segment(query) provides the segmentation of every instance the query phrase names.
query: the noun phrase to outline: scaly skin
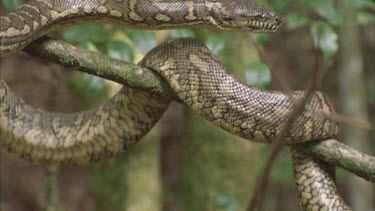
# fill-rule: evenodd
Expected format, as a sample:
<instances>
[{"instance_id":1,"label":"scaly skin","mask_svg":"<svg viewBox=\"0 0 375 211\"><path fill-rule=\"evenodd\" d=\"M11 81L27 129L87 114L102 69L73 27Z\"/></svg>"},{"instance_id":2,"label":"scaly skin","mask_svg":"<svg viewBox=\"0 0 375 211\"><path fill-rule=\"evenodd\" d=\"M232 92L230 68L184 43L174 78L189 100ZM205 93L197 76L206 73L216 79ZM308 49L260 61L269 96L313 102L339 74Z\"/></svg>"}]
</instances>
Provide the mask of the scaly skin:
<instances>
[{"instance_id":1,"label":"scaly skin","mask_svg":"<svg viewBox=\"0 0 375 211\"><path fill-rule=\"evenodd\" d=\"M50 113L32 108L12 94L4 82L0 81L0 146L9 152L37 163L52 165L73 165L84 164L110 157L122 151L138 140L149 131L165 110L171 98L153 95L143 92L124 88L114 97L104 105L89 111L73 114L62 114ZM201 1L176 3L158 3L140 0L123 0L117 1L95 0L58 1L50 0L38 0L29 2L8 15L0 18L0 56L18 52L34 40L55 29L79 22L117 23L131 28L142 29L160 29L206 27L220 29L234 29L261 32L275 31L281 22L279 16L256 4L233 1L227 4ZM161 44L147 54L140 64L156 71L167 80L173 90L185 104L210 121L233 134L253 141L270 143L281 137L281 131L293 107L291 100L297 100L303 98L304 92L295 92L290 95L280 92L263 91L244 85L228 74L225 69L206 47L200 42L190 39L181 39ZM338 195L332 174L310 158L294 153L294 169L296 173L296 185L301 197L301 204L304 210L313 210L317 207L322 210L334 210L349 209ZM317 92L312 94L308 101L304 112L299 115L284 138L286 144L290 144L336 137L338 132L337 123L324 117L333 111L324 94ZM309 196L309 190L316 190L317 184L324 193L334 193L333 198L311 192ZM311 183L302 181L308 176L317 182ZM309 164L307 170L302 167Z\"/></svg>"},{"instance_id":2,"label":"scaly skin","mask_svg":"<svg viewBox=\"0 0 375 211\"><path fill-rule=\"evenodd\" d=\"M270 32L274 31L279 27L281 20L277 14L269 11L257 4L247 2L215 3L203 1L194 2L190 1L174 3L163 3L141 0L122 0L118 1L110 0L79 0L75 1L65 0L35 0L26 3L11 13L6 16L0 17L0 56L10 54L20 50L39 37L59 28L77 23L92 22L102 23L119 24L129 28L137 29L160 30L182 28L211 28L223 30L241 30L265 32Z\"/></svg>"},{"instance_id":3,"label":"scaly skin","mask_svg":"<svg viewBox=\"0 0 375 211\"><path fill-rule=\"evenodd\" d=\"M94 109L74 114L51 113L34 108L26 104L12 93L4 82L0 80L0 144L2 148L11 153L29 160L33 162L48 165L81 165L90 163L114 156L138 141L149 131L160 118L168 106L171 99L167 97L154 95L144 92L127 88L123 88L105 104Z\"/></svg>"},{"instance_id":4,"label":"scaly skin","mask_svg":"<svg viewBox=\"0 0 375 211\"><path fill-rule=\"evenodd\" d=\"M348 207L340 196L335 183L335 172L333 167L326 163L312 160L311 158L296 150L292 149L293 166L293 170L295 178L295 184L299 197L300 201L300 205L306 210L333 210L337 211L348 210L352 210Z\"/></svg>"}]
</instances>

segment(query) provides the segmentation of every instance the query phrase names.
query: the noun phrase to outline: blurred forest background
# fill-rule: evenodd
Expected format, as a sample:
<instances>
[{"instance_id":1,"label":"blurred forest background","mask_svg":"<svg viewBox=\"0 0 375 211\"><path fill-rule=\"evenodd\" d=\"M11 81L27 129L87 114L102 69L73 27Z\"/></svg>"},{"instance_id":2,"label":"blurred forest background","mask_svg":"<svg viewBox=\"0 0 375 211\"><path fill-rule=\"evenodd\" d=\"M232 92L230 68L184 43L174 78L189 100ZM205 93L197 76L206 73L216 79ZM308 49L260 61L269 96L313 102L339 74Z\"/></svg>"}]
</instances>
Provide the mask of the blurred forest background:
<instances>
[{"instance_id":1,"label":"blurred forest background","mask_svg":"<svg viewBox=\"0 0 375 211\"><path fill-rule=\"evenodd\" d=\"M1 211L26 211L46 209L47 201L56 196L50 193L58 192L60 210L78 211L105 210L128 210L132 211L159 210L183 210L232 211L245 210L252 195L256 178L270 151L270 146L252 143L233 136L211 125L180 104L173 103L156 127L139 143L117 157L90 166L78 167L62 167L58 169L56 189L54 191L54 171L49 170L51 176L47 177L47 169L13 157L1 151ZM138 62L149 50L167 39L179 37L194 37L205 42L233 74L250 84L265 89L282 90L280 83L270 72L267 65L262 62L249 36L254 36L256 41L264 47L265 54L273 67L293 89L305 89L314 68L316 58L319 65L319 89L328 94L340 114L374 123L375 84L374 73L375 53L374 0L257 0L263 5L281 14L285 20L279 32L268 34L257 34L201 30L137 31L111 25L81 25L55 32L51 35L88 50L103 52L114 58L133 63ZM120 85L89 75L74 71L62 71L63 67L29 56L24 52L1 59L1 75L15 93L32 105L51 111L72 112L92 107L105 101L119 89ZM300 210L294 186L289 150L287 146L278 158L272 170L264 202L259 210ZM346 201L356 210L374 210L374 185L338 169L338 186ZM365 130L354 125L341 124L341 140L352 147L374 155L374 130ZM4 15L22 4L23 0L1 0L0 14Z\"/></svg>"}]
</instances>

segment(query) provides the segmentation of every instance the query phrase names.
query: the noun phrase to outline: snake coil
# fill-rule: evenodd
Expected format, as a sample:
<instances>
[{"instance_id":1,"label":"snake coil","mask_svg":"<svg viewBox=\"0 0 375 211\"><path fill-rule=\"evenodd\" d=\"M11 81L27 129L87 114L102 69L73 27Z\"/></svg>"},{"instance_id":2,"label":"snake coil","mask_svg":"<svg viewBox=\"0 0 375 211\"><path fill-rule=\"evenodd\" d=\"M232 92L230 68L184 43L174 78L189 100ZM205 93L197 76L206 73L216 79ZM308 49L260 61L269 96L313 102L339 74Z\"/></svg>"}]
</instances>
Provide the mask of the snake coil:
<instances>
[{"instance_id":1,"label":"snake coil","mask_svg":"<svg viewBox=\"0 0 375 211\"><path fill-rule=\"evenodd\" d=\"M161 96L123 87L119 93L103 105L88 111L72 114L51 113L30 107L12 93L5 83L0 79L0 146L11 153L38 163L50 165L77 165L91 163L117 154L136 142L151 129L167 108L171 100L171 96ZM210 2L202 0L171 3L155 2L140 0L32 0L18 8L13 12L0 18L0 56L18 52L34 40L58 28L82 22L95 22L120 24L130 28L159 30L163 29L204 27L225 30L240 30L258 32L273 32L279 27L281 20L278 15L255 3L233 1L228 3ZM169 84L178 97L194 111L228 132L252 141L270 143L282 136L281 131L293 107L293 100L303 99L305 92L297 91L289 95L281 92L260 90L243 84L227 73L223 66L203 43L188 38L165 42L150 51L139 64L158 72ZM299 194L301 206L305 210L351 210L340 197L336 188L332 171L333 167L314 160L293 148L292 152L296 187ZM338 127L334 121L325 117L334 111L327 98L321 92L315 92L309 97L304 110L292 124L284 139L286 144L290 145L302 142L315 141L337 137Z\"/></svg>"}]
</instances>

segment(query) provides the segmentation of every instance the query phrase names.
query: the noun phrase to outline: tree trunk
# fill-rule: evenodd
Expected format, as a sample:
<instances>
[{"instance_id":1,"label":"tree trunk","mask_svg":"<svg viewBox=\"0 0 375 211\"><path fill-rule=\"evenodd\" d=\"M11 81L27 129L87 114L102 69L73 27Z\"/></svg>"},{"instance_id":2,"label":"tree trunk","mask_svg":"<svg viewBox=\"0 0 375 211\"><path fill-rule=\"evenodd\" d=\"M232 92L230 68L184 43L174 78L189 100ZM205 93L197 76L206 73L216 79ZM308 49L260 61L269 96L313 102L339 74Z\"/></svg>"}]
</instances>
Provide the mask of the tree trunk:
<instances>
[{"instance_id":1,"label":"tree trunk","mask_svg":"<svg viewBox=\"0 0 375 211\"><path fill-rule=\"evenodd\" d=\"M183 202L185 211L194 210L204 210L208 211L219 210L243 210L246 208L254 183L256 175L256 164L258 153L258 149L254 144L232 135L212 125L212 124L186 109L186 119L183 131L184 140L183 145L184 152L182 177L183 187ZM248 60L248 54L242 52L250 49L249 45L242 45L248 41L242 36L241 39L232 39L228 34L224 35L225 47L222 52L224 57L220 58L233 73L238 77L242 77L244 74L245 65ZM204 33L197 36L204 36Z\"/></svg>"},{"instance_id":2,"label":"tree trunk","mask_svg":"<svg viewBox=\"0 0 375 211\"><path fill-rule=\"evenodd\" d=\"M368 116L367 95L365 84L363 59L360 42L360 32L358 24L356 21L356 12L354 8L350 6L347 2L342 0L339 5L340 5L342 14L342 25L339 32L339 51L340 55L339 68L339 85L341 110L343 114L356 119L367 120ZM374 200L374 185L368 182L351 174L348 178L349 200L353 210L370 210L373 208ZM356 149L366 152L370 149L369 142L369 132L357 127L343 125L342 130L342 140L349 145Z\"/></svg>"},{"instance_id":3,"label":"tree trunk","mask_svg":"<svg viewBox=\"0 0 375 211\"><path fill-rule=\"evenodd\" d=\"M118 210L160 210L161 202L161 195L159 161L159 136L158 132L160 126L156 125L139 143L131 147L124 152L114 158L102 162L94 165L92 173L91 186L91 190L95 197L97 211Z\"/></svg>"},{"instance_id":4,"label":"tree trunk","mask_svg":"<svg viewBox=\"0 0 375 211\"><path fill-rule=\"evenodd\" d=\"M161 171L163 191L162 209L163 211L178 210L182 210L182 189L181 185L182 181L183 157L183 142L184 138L183 133L184 116L183 109L184 105L175 103L171 103L167 111L162 118L160 152Z\"/></svg>"}]
</instances>

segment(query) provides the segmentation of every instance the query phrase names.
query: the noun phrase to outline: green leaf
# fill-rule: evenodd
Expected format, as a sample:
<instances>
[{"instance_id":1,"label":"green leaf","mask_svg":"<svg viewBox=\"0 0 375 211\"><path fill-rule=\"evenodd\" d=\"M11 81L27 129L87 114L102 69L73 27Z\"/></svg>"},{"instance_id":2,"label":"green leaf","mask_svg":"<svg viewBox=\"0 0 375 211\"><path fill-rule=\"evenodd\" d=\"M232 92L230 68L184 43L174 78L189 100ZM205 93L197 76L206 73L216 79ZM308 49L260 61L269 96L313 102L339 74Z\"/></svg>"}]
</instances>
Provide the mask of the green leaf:
<instances>
[{"instance_id":1,"label":"green leaf","mask_svg":"<svg viewBox=\"0 0 375 211\"><path fill-rule=\"evenodd\" d=\"M99 50L93 42L89 41L86 41L78 46L82 47L81 48L91 51L95 52L99 52Z\"/></svg>"},{"instance_id":2,"label":"green leaf","mask_svg":"<svg viewBox=\"0 0 375 211\"><path fill-rule=\"evenodd\" d=\"M285 15L285 19L287 26L287 28L291 30L299 28L307 25L309 21L308 17L304 15L301 15L296 13L292 13L286 16Z\"/></svg>"},{"instance_id":3,"label":"green leaf","mask_svg":"<svg viewBox=\"0 0 375 211\"><path fill-rule=\"evenodd\" d=\"M101 104L103 101L107 99L108 94L106 89L105 88L105 80L99 77L75 71L70 74L70 76L68 82L71 91L77 93L80 97L80 99L84 104L94 106Z\"/></svg>"},{"instance_id":4,"label":"green leaf","mask_svg":"<svg viewBox=\"0 0 375 211\"><path fill-rule=\"evenodd\" d=\"M358 12L357 15L357 19L358 23L363 25L372 24L375 22L375 16L373 14L366 12Z\"/></svg>"},{"instance_id":5,"label":"green leaf","mask_svg":"<svg viewBox=\"0 0 375 211\"><path fill-rule=\"evenodd\" d=\"M24 0L1 0L1 2L3 6L7 12L10 12L14 10L18 7L24 3Z\"/></svg>"},{"instance_id":6,"label":"green leaf","mask_svg":"<svg viewBox=\"0 0 375 211\"><path fill-rule=\"evenodd\" d=\"M225 39L224 41L223 37L218 34L212 34L209 36L207 36L207 38L205 42L207 46L214 54L218 54L221 50L223 50L225 43Z\"/></svg>"},{"instance_id":7,"label":"green leaf","mask_svg":"<svg viewBox=\"0 0 375 211\"><path fill-rule=\"evenodd\" d=\"M375 10L375 2L372 0L346 0L347 3L352 7L357 8L355 9L368 10Z\"/></svg>"},{"instance_id":8,"label":"green leaf","mask_svg":"<svg viewBox=\"0 0 375 211\"><path fill-rule=\"evenodd\" d=\"M335 2L332 0L315 0L311 1L308 1L308 2L315 11L324 18L331 24L337 26L340 22L340 17L335 7Z\"/></svg>"},{"instance_id":9,"label":"green leaf","mask_svg":"<svg viewBox=\"0 0 375 211\"><path fill-rule=\"evenodd\" d=\"M312 22L310 29L311 36L312 36L315 47L321 50L322 50L325 59L327 59L331 58L337 53L338 49L338 44L337 35L336 33L330 25L324 22L316 21L317 22Z\"/></svg>"},{"instance_id":10,"label":"green leaf","mask_svg":"<svg viewBox=\"0 0 375 211\"><path fill-rule=\"evenodd\" d=\"M249 64L248 64L245 69L246 70L245 74L246 82L251 85L260 88L264 88L270 83L271 79L271 74L269 69L267 65L261 62L254 62Z\"/></svg>"},{"instance_id":11,"label":"green leaf","mask_svg":"<svg viewBox=\"0 0 375 211\"><path fill-rule=\"evenodd\" d=\"M101 91L104 87L104 79L103 79L99 77L87 74L83 74L78 72L74 72L69 80L70 87L71 87L73 91L79 92L83 92L81 91L84 90L91 93L97 93Z\"/></svg>"},{"instance_id":12,"label":"green leaf","mask_svg":"<svg viewBox=\"0 0 375 211\"><path fill-rule=\"evenodd\" d=\"M258 44L263 45L266 43L271 34L259 33L255 33L253 34Z\"/></svg>"},{"instance_id":13,"label":"green leaf","mask_svg":"<svg viewBox=\"0 0 375 211\"><path fill-rule=\"evenodd\" d=\"M361 8L371 10L375 10L375 2L372 0L363 0L358 2L362 3L361 4Z\"/></svg>"},{"instance_id":14,"label":"green leaf","mask_svg":"<svg viewBox=\"0 0 375 211\"><path fill-rule=\"evenodd\" d=\"M151 49L157 45L157 41L155 36L155 32L153 31L148 31L130 30L126 29L124 30L129 37L130 39L135 45L139 51L143 54L145 54L151 50Z\"/></svg>"},{"instance_id":15,"label":"green leaf","mask_svg":"<svg viewBox=\"0 0 375 211\"><path fill-rule=\"evenodd\" d=\"M95 43L104 42L108 37L107 33L104 28L104 26L95 24L89 24L85 25L82 25L74 26L66 30L63 35L64 40L71 43L76 44L82 43L88 41L94 42Z\"/></svg>"},{"instance_id":16,"label":"green leaf","mask_svg":"<svg viewBox=\"0 0 375 211\"><path fill-rule=\"evenodd\" d=\"M224 211L240 211L239 206L237 201L236 198L228 193L224 193L223 192L219 193L213 194L212 199L215 209L213 210Z\"/></svg>"},{"instance_id":17,"label":"green leaf","mask_svg":"<svg viewBox=\"0 0 375 211\"><path fill-rule=\"evenodd\" d=\"M134 53L131 47L125 43L124 42L116 41L111 41L107 43L107 53L108 53L110 57L124 61L128 62L132 62L134 58Z\"/></svg>"},{"instance_id":18,"label":"green leaf","mask_svg":"<svg viewBox=\"0 0 375 211\"><path fill-rule=\"evenodd\" d=\"M169 35L173 38L189 37L193 37L194 39L195 35L194 32L190 29L174 29L176 30L171 30L169 31Z\"/></svg>"}]
</instances>

